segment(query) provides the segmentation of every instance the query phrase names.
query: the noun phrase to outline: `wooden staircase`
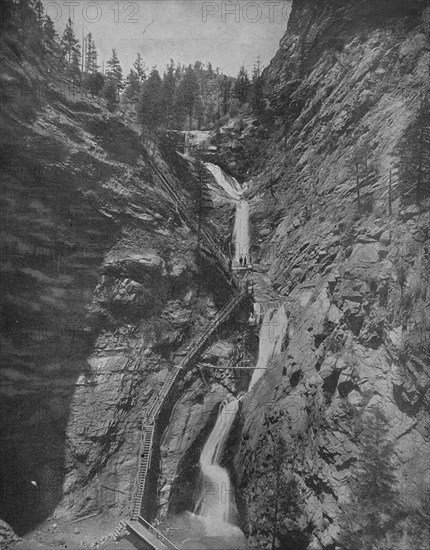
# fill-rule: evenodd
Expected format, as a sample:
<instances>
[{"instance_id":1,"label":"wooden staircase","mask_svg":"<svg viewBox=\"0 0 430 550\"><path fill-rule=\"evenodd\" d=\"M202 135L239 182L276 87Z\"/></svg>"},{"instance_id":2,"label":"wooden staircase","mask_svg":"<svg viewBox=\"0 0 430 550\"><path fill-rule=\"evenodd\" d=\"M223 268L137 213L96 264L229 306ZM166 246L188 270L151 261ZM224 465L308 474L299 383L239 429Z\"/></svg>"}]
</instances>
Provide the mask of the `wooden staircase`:
<instances>
[{"instance_id":1,"label":"wooden staircase","mask_svg":"<svg viewBox=\"0 0 430 550\"><path fill-rule=\"evenodd\" d=\"M120 522L113 532L111 536L111 538L115 541L119 540L121 538L125 535L126 529L127 531L126 522L122 519Z\"/></svg>"},{"instance_id":2,"label":"wooden staircase","mask_svg":"<svg viewBox=\"0 0 430 550\"><path fill-rule=\"evenodd\" d=\"M141 509L144 499L145 487L148 471L150 466L152 451L152 447L155 429L155 424L147 424L142 430L140 449L140 455L138 471L132 501L130 513L130 518L132 521L136 521L141 513Z\"/></svg>"},{"instance_id":3,"label":"wooden staircase","mask_svg":"<svg viewBox=\"0 0 430 550\"><path fill-rule=\"evenodd\" d=\"M247 292L242 292L234 297L218 312L216 316L192 342L185 356L180 363L171 370L151 405L151 406L142 423L142 434L141 439L138 472L134 488L130 512L130 517L132 521L136 521L144 507L144 501L147 478L150 467L152 454L152 448L157 418L167 397L178 379L193 363L209 338L222 322L226 320L247 297Z\"/></svg>"},{"instance_id":4,"label":"wooden staircase","mask_svg":"<svg viewBox=\"0 0 430 550\"><path fill-rule=\"evenodd\" d=\"M230 268L229 262L216 243L204 228L198 226L187 206L175 191L174 187L161 172L152 160L148 160L151 167L163 184L165 189L174 202L180 213L186 220L191 229L199 233L201 240L218 262L224 275L230 284L240 292L226 303L216 316L191 343L183 360L170 371L161 388L153 401L149 410L142 421L142 429L140 443L138 470L132 496L130 510L130 519L119 523L112 536L115 541L122 537L126 531L132 532L140 537L152 550L180 550L168 538L142 517L146 495L148 475L151 465L152 453L157 419L164 404L176 382L193 363L214 331L231 315L248 296L246 288L241 279L237 278Z\"/></svg>"}]
</instances>

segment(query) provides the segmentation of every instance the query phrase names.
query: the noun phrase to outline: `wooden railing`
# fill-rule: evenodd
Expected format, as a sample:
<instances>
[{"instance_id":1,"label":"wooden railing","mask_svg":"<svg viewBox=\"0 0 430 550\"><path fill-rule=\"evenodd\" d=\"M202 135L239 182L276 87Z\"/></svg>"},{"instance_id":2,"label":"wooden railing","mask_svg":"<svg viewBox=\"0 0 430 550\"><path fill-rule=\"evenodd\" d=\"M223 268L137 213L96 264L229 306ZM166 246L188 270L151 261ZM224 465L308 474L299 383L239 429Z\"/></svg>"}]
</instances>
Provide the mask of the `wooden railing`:
<instances>
[{"instance_id":1,"label":"wooden railing","mask_svg":"<svg viewBox=\"0 0 430 550\"><path fill-rule=\"evenodd\" d=\"M228 259L221 251L216 243L206 230L197 224L193 219L191 211L175 190L173 186L157 167L153 161L149 159L149 164L162 183L165 190L173 201L179 212L185 219L190 228L199 233L201 239L212 255L217 259L228 282L241 291L224 305L215 317L191 343L185 356L179 365L175 366L168 375L142 422L142 428L139 452L139 465L133 491L130 512L130 521L137 521L172 550L179 550L173 543L146 520L141 515L143 509L148 475L151 466L152 450L157 418L170 391L175 383L201 351L208 339L221 323L229 317L246 297L247 292L242 281L233 274Z\"/></svg>"},{"instance_id":2,"label":"wooden railing","mask_svg":"<svg viewBox=\"0 0 430 550\"><path fill-rule=\"evenodd\" d=\"M148 472L150 467L152 455L152 446L155 429L155 425L148 425L142 427L141 439L139 453L139 462L138 471L133 492L130 513L130 519L134 521L139 517L144 499Z\"/></svg>"},{"instance_id":3,"label":"wooden railing","mask_svg":"<svg viewBox=\"0 0 430 550\"><path fill-rule=\"evenodd\" d=\"M144 506L144 500L148 474L150 468L152 455L152 447L155 430L156 422L164 403L176 381L186 370L201 351L211 334L218 328L221 323L229 317L247 296L246 291L238 294L223 306L216 316L191 343L185 356L182 360L179 365L175 366L168 375L150 407L142 422L142 431L139 460L138 472L134 486L130 512L130 516L132 520L136 520L141 513Z\"/></svg>"},{"instance_id":4,"label":"wooden railing","mask_svg":"<svg viewBox=\"0 0 430 550\"><path fill-rule=\"evenodd\" d=\"M179 548L162 533L159 531L151 524L141 516L139 516L138 519L139 523L145 527L150 533L154 535L157 539L162 541L169 549L174 550L179 550Z\"/></svg>"}]
</instances>

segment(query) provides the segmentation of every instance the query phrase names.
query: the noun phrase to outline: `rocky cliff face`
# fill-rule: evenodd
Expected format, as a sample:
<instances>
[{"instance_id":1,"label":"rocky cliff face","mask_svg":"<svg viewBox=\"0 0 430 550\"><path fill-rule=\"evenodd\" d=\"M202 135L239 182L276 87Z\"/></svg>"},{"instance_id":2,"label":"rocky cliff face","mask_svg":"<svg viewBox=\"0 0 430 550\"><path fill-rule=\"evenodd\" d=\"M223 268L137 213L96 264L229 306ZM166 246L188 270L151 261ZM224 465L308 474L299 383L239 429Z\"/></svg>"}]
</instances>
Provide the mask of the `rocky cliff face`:
<instances>
[{"instance_id":1,"label":"rocky cliff face","mask_svg":"<svg viewBox=\"0 0 430 550\"><path fill-rule=\"evenodd\" d=\"M428 186L428 67L430 62L427 15L396 2L370 1L295 0L287 32L265 76L272 114L263 128L250 117L230 130L236 142L223 162L243 180L249 177L254 253L260 268L288 309L289 327L282 353L243 401L224 460L237 487L240 524L256 548L271 547L275 513L268 495L277 482L278 446L283 450L291 499L282 501L276 515L282 548L331 549L338 545L340 513L348 507L364 443L361 428L376 407L388 418L388 438L393 444L392 467L403 502L419 507L430 482L428 466L429 311ZM108 112L101 104L69 89L60 68L53 76L52 64L39 60L6 35L2 49L2 143L3 163L2 334L2 400L2 516L21 534L53 514L66 519L101 513L111 530L115 519L127 511L137 465L141 417L173 364L182 358L186 346L228 296L228 290L208 263L211 255L197 258L194 252L197 240L153 169L153 162L172 182L176 192L193 211L196 187L187 163L154 149L152 160L132 121ZM250 375L206 369L187 376L161 440L158 514L161 519L193 509L200 451L215 419L220 400L247 389ZM246 329L248 310L216 336L201 362L204 367L221 367L256 353L257 335ZM220 245L228 245L231 228L231 206L218 192L211 200L216 209L207 215L212 233L219 229ZM396 535L404 548L421 548L404 522Z\"/></svg>"},{"instance_id":2,"label":"rocky cliff face","mask_svg":"<svg viewBox=\"0 0 430 550\"><path fill-rule=\"evenodd\" d=\"M102 103L69 86L61 62L49 59L42 60L19 44L13 32L2 35L2 293L1 297L2 317L2 449L1 453L2 515L21 535L54 513L57 517L69 519L94 513L117 516L128 511L129 499L136 475L141 421L146 406L157 392L172 365L180 360L184 347L228 297L228 289L212 268L210 285L202 276L210 261L196 255L197 239L180 216L177 205L152 168L154 164L170 181L183 202L193 213L196 185L186 163L168 166L152 144L150 158L132 120L108 112Z\"/></svg>"},{"instance_id":3,"label":"rocky cliff face","mask_svg":"<svg viewBox=\"0 0 430 550\"><path fill-rule=\"evenodd\" d=\"M252 223L260 252L260 265L266 264L274 287L288 299L290 318L288 342L284 351L243 404L243 438L237 461L240 488L248 505L248 532L258 548L270 547L274 521L266 522L261 479L269 481L267 470L274 460L273 446L279 436L286 442L287 460L300 493L300 510L277 523L283 548L334 548L339 537L339 512L348 508L353 480L357 478L356 464L364 445L359 427L376 407L384 412L388 421L389 439L394 445L392 466L403 502L418 506L429 487L429 341L430 335L428 137L424 128L429 123L429 14L424 5L402 13L401 2L343 2L295 0L287 30L278 52L265 73L268 93L276 116L267 150L267 167L252 180ZM413 133L425 136L426 161L411 160L411 151L420 147L420 140L407 141ZM404 525L398 531L404 548L422 547L410 538Z\"/></svg>"}]
</instances>

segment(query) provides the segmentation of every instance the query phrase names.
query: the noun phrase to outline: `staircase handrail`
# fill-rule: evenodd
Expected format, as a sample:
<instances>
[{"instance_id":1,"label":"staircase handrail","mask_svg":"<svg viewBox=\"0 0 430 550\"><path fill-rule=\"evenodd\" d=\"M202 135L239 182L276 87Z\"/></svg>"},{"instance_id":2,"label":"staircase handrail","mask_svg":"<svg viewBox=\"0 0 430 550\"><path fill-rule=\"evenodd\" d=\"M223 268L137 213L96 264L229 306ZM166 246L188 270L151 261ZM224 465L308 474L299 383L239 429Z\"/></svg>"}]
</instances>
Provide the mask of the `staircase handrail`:
<instances>
[{"instance_id":1,"label":"staircase handrail","mask_svg":"<svg viewBox=\"0 0 430 550\"><path fill-rule=\"evenodd\" d=\"M144 527L165 544L172 550L179 550L179 548L162 533L158 530L150 523L141 516L139 514L138 520Z\"/></svg>"},{"instance_id":2,"label":"staircase handrail","mask_svg":"<svg viewBox=\"0 0 430 550\"><path fill-rule=\"evenodd\" d=\"M159 403L163 401L160 397L164 389L169 385L169 389L173 384L179 374L179 366L174 366L175 373L173 377L168 382L169 374L155 398L146 416L146 424L153 424L155 421L159 411L154 414L154 410Z\"/></svg>"},{"instance_id":3,"label":"staircase handrail","mask_svg":"<svg viewBox=\"0 0 430 550\"><path fill-rule=\"evenodd\" d=\"M152 453L152 445L154 430L154 426L148 426L142 425L141 437L140 441L139 450L139 462L137 475L135 480L133 489L130 516L132 519L138 515L140 511L142 501L143 493L139 502L136 502L138 496L140 477L142 470L142 462L143 446L148 427L151 431L150 441L149 443L150 449L147 456L148 458L148 468ZM138 510L135 509L138 507ZM145 477L146 479L146 472Z\"/></svg>"},{"instance_id":4,"label":"staircase handrail","mask_svg":"<svg viewBox=\"0 0 430 550\"><path fill-rule=\"evenodd\" d=\"M208 338L224 319L228 317L247 295L244 291L235 296L224 305L214 318L192 342L188 349L187 353L180 363L168 375L145 417L142 421L139 455L139 462L137 476L134 484L130 515L132 520L136 518L141 510L145 489L146 479L152 455L152 446L156 420L163 404L165 399L180 373L201 348ZM142 469L142 460L144 456L147 458L147 464L145 472ZM149 450L145 452L144 445L146 441L149 446ZM143 479L143 487L140 495L141 476ZM149 429L150 435L148 443L146 437Z\"/></svg>"},{"instance_id":5,"label":"staircase handrail","mask_svg":"<svg viewBox=\"0 0 430 550\"><path fill-rule=\"evenodd\" d=\"M226 303L216 316L199 334L191 343L185 356L180 363L174 367L175 370L172 376L168 375L166 379L155 398L145 418L145 424L154 424L157 418L164 399L170 390L180 373L191 359L193 358L194 354L198 352L200 348L210 335L217 327L237 306L245 297L246 293L242 292Z\"/></svg>"}]
</instances>

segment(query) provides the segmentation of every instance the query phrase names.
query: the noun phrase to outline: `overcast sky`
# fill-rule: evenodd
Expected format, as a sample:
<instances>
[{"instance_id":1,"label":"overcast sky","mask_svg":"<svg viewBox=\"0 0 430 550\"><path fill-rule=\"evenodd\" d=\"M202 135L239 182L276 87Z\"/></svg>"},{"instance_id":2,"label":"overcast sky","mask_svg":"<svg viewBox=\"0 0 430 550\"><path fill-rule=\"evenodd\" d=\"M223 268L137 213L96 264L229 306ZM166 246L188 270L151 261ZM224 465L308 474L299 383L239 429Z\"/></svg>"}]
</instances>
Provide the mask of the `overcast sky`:
<instances>
[{"instance_id":1,"label":"overcast sky","mask_svg":"<svg viewBox=\"0 0 430 550\"><path fill-rule=\"evenodd\" d=\"M286 0L253 1L153 0L121 0L117 1L103 0L43 0L47 12L54 21L58 32L62 34L68 18L72 16L76 35L82 39L82 30L93 34L99 56L99 65L111 57L112 48L115 48L126 76L139 51L147 67L157 66L161 73L171 57L176 62L187 64L199 59L203 62L211 61L214 67L219 67L227 74L235 76L243 63L250 70L258 54L265 67L277 50L279 41L286 29L291 2Z\"/></svg>"}]
</instances>

